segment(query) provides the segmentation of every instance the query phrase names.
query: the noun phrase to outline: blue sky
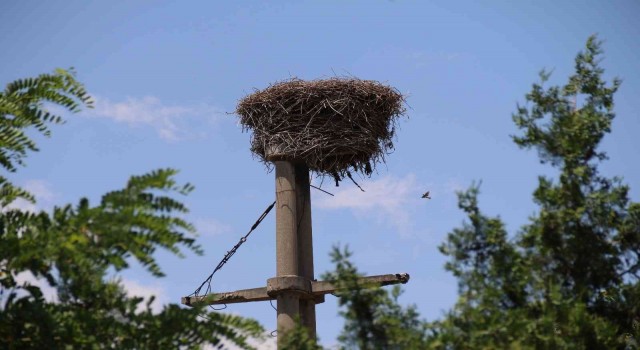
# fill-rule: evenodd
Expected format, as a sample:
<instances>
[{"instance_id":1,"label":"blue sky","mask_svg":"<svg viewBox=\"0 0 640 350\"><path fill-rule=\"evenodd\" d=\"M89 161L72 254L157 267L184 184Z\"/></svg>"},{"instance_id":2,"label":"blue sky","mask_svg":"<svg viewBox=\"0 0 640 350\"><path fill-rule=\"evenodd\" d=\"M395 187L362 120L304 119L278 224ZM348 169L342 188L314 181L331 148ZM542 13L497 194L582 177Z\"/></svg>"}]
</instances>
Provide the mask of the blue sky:
<instances>
[{"instance_id":1,"label":"blue sky","mask_svg":"<svg viewBox=\"0 0 640 350\"><path fill-rule=\"evenodd\" d=\"M243 133L232 113L238 100L255 89L291 77L309 79L346 75L383 81L408 95L409 117L401 121L395 151L373 177L361 181L365 194L347 183L335 189L329 180L322 185L337 197L313 192L313 216L316 274L331 269L328 253L334 243L349 244L360 269L369 274L408 272L412 278L401 301L418 305L423 316L430 320L440 317L456 300L456 281L442 269L445 261L436 248L463 219L453 192L482 179L480 205L487 214L501 216L513 234L536 209L530 199L539 174L554 174L549 168L539 164L535 152L520 151L508 136L517 132L510 118L542 68L555 69L550 83L563 83L573 68L573 59L590 34L597 33L604 41L606 77L620 76L624 81L616 97L617 119L602 146L611 158L601 167L604 174L623 176L635 201L640 199L639 139L640 81L640 1L454 1L281 1L277 2L143 1L67 1L5 1L0 6L0 83L72 66L96 100L96 109L68 117L68 124L55 128L51 139L39 139L42 151L27 158L27 167L12 176L15 182L31 189L38 195L40 208L76 201L84 195L96 202L104 192L121 187L129 176L165 166L180 169L179 180L193 182L197 190L185 200L191 210L188 218L198 226L206 255L178 259L161 252L160 258L168 277L155 281L136 268L123 275L131 290L158 293L163 302L175 302L193 291L274 197L273 174L249 154L249 134ZM274 216L269 217L214 280L214 290L223 291L261 286L275 274ZM341 327L334 299L318 306L318 332L323 343L332 344ZM268 303L229 306L229 311L257 318L269 329L275 329L275 313ZM433 193L430 202L419 198L426 189Z\"/></svg>"}]
</instances>

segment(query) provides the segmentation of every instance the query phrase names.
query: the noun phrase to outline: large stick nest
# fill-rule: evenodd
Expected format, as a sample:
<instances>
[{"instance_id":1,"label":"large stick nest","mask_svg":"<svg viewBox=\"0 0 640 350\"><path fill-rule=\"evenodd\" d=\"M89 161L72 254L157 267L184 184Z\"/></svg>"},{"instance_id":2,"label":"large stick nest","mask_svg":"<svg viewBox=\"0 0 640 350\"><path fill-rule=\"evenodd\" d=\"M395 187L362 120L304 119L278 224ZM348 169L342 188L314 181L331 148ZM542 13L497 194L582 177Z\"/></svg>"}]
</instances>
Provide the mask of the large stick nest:
<instances>
[{"instance_id":1,"label":"large stick nest","mask_svg":"<svg viewBox=\"0 0 640 350\"><path fill-rule=\"evenodd\" d=\"M337 182L354 172L370 176L377 164L384 163L384 156L394 149L393 140L398 118L405 113L404 96L395 89L375 81L346 78L335 78L323 80L306 81L295 79L279 82L245 97L239 103L236 110L244 131L252 128L251 151L265 162L279 160L302 161L316 174L333 176Z\"/></svg>"}]
</instances>

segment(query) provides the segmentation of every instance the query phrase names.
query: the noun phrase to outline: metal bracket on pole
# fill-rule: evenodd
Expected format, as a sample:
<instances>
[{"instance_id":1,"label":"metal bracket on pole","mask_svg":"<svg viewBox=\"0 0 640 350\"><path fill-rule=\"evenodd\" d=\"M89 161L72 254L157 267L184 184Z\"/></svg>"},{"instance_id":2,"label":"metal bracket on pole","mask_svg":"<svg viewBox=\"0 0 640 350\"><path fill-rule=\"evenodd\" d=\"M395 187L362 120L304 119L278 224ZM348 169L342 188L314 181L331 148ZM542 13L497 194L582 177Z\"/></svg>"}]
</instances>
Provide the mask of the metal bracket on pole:
<instances>
[{"instance_id":1,"label":"metal bracket on pole","mask_svg":"<svg viewBox=\"0 0 640 350\"><path fill-rule=\"evenodd\" d=\"M300 276L279 276L267 280L267 286L266 293L271 297L276 297L284 292L297 292L301 298L310 299L312 298L312 292L311 281Z\"/></svg>"}]
</instances>

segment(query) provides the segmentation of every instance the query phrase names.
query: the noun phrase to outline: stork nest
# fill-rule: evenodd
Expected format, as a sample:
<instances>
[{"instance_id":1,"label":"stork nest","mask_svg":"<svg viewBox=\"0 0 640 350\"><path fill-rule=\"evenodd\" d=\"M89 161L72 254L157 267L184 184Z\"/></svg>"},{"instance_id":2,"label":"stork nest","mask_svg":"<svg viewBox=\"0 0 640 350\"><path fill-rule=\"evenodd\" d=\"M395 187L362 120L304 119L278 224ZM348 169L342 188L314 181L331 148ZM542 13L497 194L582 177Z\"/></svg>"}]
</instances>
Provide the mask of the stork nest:
<instances>
[{"instance_id":1,"label":"stork nest","mask_svg":"<svg viewBox=\"0 0 640 350\"><path fill-rule=\"evenodd\" d=\"M351 178L351 171L370 176L378 164L385 163L385 156L394 149L393 141L398 118L406 113L404 96L395 89L375 81L350 78L335 78L323 80L305 81L295 78L274 84L245 97L239 103L236 110L244 131L252 129L251 151L265 162L279 160L302 161L316 174L333 176L337 183L346 177Z\"/></svg>"}]
</instances>

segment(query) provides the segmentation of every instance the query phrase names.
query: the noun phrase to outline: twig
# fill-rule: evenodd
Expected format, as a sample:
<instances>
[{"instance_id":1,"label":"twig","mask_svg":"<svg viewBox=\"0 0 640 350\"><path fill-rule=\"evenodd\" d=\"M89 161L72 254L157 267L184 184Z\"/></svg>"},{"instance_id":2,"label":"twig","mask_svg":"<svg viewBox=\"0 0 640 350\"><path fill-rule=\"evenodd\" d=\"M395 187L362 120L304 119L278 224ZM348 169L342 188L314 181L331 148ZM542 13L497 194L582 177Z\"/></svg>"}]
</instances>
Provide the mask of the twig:
<instances>
[{"instance_id":1,"label":"twig","mask_svg":"<svg viewBox=\"0 0 640 350\"><path fill-rule=\"evenodd\" d=\"M322 189L322 188L314 186L315 185L310 185L310 187L311 187L327 194L331 196L333 196L335 195L327 191Z\"/></svg>"}]
</instances>

